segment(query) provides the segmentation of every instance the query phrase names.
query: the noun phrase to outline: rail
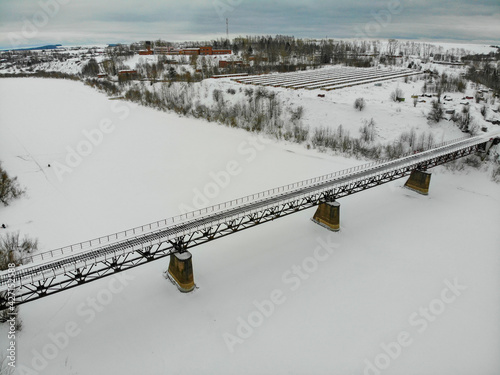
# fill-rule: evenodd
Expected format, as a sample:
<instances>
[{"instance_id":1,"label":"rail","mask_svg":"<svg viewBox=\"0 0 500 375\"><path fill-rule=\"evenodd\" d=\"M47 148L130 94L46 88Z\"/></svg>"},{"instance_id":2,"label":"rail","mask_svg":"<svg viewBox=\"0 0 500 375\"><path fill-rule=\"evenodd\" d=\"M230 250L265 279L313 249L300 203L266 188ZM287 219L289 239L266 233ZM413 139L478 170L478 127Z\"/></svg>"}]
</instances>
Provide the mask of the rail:
<instances>
[{"instance_id":1,"label":"rail","mask_svg":"<svg viewBox=\"0 0 500 375\"><path fill-rule=\"evenodd\" d=\"M194 218L160 230L136 236L129 239L57 259L35 264L27 264L16 268L16 278L23 286L25 282L29 291L34 292L29 285L37 287L39 281L64 275L68 279L78 280L70 273L79 272L78 268L99 267L103 270L113 267L111 263L120 255L139 254L148 253L151 246L165 249L162 256L166 256L178 250L174 244L180 239L217 228L223 223L227 224L260 212L281 216L280 211L288 205L294 212L297 202L302 201L302 209L308 208L326 193L340 197L360 191L356 187L384 177L396 172L402 178L401 171L409 171L427 162L433 165L439 159L450 155L462 150L470 153L471 149L487 140L487 134L482 136L462 138L441 143L435 147L416 154L413 153L401 158L369 163L293 184L287 185L214 206L221 210L209 213L208 208L196 211L208 213L209 215ZM0 291L4 290L10 279L8 271L0 272ZM263 197L261 200L251 199L267 192L275 192L274 196ZM63 290L65 281L58 281ZM105 270L101 275L108 275ZM38 297L46 295L41 292ZM349 187L347 194L345 187ZM235 207L236 202L240 203Z\"/></svg>"},{"instance_id":2,"label":"rail","mask_svg":"<svg viewBox=\"0 0 500 375\"><path fill-rule=\"evenodd\" d=\"M156 230L168 228L170 226L184 223L190 220L230 208L257 201L261 199L270 197L301 188L303 188L334 179L356 172L374 167L396 159L390 159L386 158L381 160L352 167L317 177L281 186L235 199L230 201L224 202L179 215L153 222L126 230L59 248L25 257L21 260L25 264L48 260L57 257L87 250L104 245L136 237L141 234L150 233ZM462 137L437 144L420 151L422 152L443 147L452 144L471 139L470 137ZM405 154L399 158L404 158L415 153L413 151Z\"/></svg>"}]
</instances>

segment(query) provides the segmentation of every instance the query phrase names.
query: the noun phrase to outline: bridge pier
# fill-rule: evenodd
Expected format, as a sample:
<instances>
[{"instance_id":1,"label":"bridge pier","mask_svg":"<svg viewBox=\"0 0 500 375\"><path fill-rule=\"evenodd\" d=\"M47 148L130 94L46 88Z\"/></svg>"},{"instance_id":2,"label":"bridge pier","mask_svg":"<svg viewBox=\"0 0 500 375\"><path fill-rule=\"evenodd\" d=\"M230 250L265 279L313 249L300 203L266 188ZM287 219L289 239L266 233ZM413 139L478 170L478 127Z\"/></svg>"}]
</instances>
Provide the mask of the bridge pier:
<instances>
[{"instance_id":1,"label":"bridge pier","mask_svg":"<svg viewBox=\"0 0 500 375\"><path fill-rule=\"evenodd\" d=\"M417 169L412 171L410 176L404 186L407 188L412 190L420 194L424 195L428 195L430 182L431 178L431 173L426 171L418 170Z\"/></svg>"},{"instance_id":2,"label":"bridge pier","mask_svg":"<svg viewBox=\"0 0 500 375\"><path fill-rule=\"evenodd\" d=\"M500 144L500 137L495 137L497 138L492 138L488 141L478 146L478 156L480 156L483 161L484 161L489 152L490 148L493 146Z\"/></svg>"},{"instance_id":3,"label":"bridge pier","mask_svg":"<svg viewBox=\"0 0 500 375\"><path fill-rule=\"evenodd\" d=\"M312 219L316 223L332 231L336 232L340 230L340 203L334 201L332 202L324 202L320 203Z\"/></svg>"},{"instance_id":4,"label":"bridge pier","mask_svg":"<svg viewBox=\"0 0 500 375\"><path fill-rule=\"evenodd\" d=\"M175 253L170 256L170 260L169 267L166 273L166 277L172 281L177 287L181 292L186 293L191 292L195 287L193 270L192 261L192 255L189 251L185 251L181 253Z\"/></svg>"}]
</instances>

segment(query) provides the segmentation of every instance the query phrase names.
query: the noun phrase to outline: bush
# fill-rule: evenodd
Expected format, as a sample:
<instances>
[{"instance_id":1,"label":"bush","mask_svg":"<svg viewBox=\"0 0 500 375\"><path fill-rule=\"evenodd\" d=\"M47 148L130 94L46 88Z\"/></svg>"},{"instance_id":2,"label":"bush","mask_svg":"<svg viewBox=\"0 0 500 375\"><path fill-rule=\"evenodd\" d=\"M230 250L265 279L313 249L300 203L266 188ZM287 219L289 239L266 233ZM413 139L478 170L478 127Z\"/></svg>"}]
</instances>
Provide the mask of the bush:
<instances>
[{"instance_id":1,"label":"bush","mask_svg":"<svg viewBox=\"0 0 500 375\"><path fill-rule=\"evenodd\" d=\"M23 264L23 258L37 249L39 241L28 238L26 235L23 240L20 241L19 232L8 233L1 237L0 238L0 272L8 269L10 264L14 264L17 266ZM8 309L2 311L0 314L0 323L4 323L13 316L9 314L13 312L9 309ZM17 316L16 323L16 330L19 331L22 329L22 321ZM17 305L14 309L13 313L17 314L18 310Z\"/></svg>"},{"instance_id":2,"label":"bush","mask_svg":"<svg viewBox=\"0 0 500 375\"><path fill-rule=\"evenodd\" d=\"M309 133L309 128L300 123L293 125L293 138L296 143L300 143L304 142L308 139Z\"/></svg>"},{"instance_id":3,"label":"bush","mask_svg":"<svg viewBox=\"0 0 500 375\"><path fill-rule=\"evenodd\" d=\"M213 100L217 103L223 100L223 95L221 91L222 90L214 89L213 94L212 92Z\"/></svg>"},{"instance_id":4,"label":"bush","mask_svg":"<svg viewBox=\"0 0 500 375\"><path fill-rule=\"evenodd\" d=\"M466 158L465 157L464 163L469 166L474 168L478 169L481 167L482 163L482 161L480 157L476 155L472 155Z\"/></svg>"},{"instance_id":5,"label":"bush","mask_svg":"<svg viewBox=\"0 0 500 375\"><path fill-rule=\"evenodd\" d=\"M0 323L4 323L11 319L15 314L15 331L18 332L22 330L22 321L18 314L19 310L19 306L15 306L12 312L10 308L0 311ZM3 358L5 359L0 359L0 375L7 374L14 374L13 369L8 366L7 362L7 358ZM7 293L6 291L1 293Z\"/></svg>"},{"instance_id":6,"label":"bush","mask_svg":"<svg viewBox=\"0 0 500 375\"><path fill-rule=\"evenodd\" d=\"M6 233L4 236L0 237L0 271L8 269L8 264L14 263L17 266L23 264L23 258L31 253L38 248L38 241L31 239L26 235L21 241L19 232L14 233Z\"/></svg>"},{"instance_id":7,"label":"bush","mask_svg":"<svg viewBox=\"0 0 500 375\"><path fill-rule=\"evenodd\" d=\"M481 101L482 97L481 93L477 91L475 93L474 99L475 97L475 102L478 103Z\"/></svg>"},{"instance_id":8,"label":"bush","mask_svg":"<svg viewBox=\"0 0 500 375\"><path fill-rule=\"evenodd\" d=\"M41 78L64 79L77 81L81 79L77 75L58 72L37 71L33 73L4 73L0 74L0 78L14 78L27 77L34 78L32 77Z\"/></svg>"},{"instance_id":9,"label":"bush","mask_svg":"<svg viewBox=\"0 0 500 375\"><path fill-rule=\"evenodd\" d=\"M90 59L88 63L82 68L82 74L85 76L97 76L99 73L99 65L95 59Z\"/></svg>"},{"instance_id":10,"label":"bush","mask_svg":"<svg viewBox=\"0 0 500 375\"><path fill-rule=\"evenodd\" d=\"M398 99L403 97L404 95L403 90L398 87L391 93L390 98L392 101L397 102L398 102Z\"/></svg>"},{"instance_id":11,"label":"bush","mask_svg":"<svg viewBox=\"0 0 500 375\"><path fill-rule=\"evenodd\" d=\"M483 105L480 110L481 113L484 118L486 117L487 109L486 105Z\"/></svg>"},{"instance_id":12,"label":"bush","mask_svg":"<svg viewBox=\"0 0 500 375\"><path fill-rule=\"evenodd\" d=\"M7 173L2 167L0 162L0 201L6 206L14 199L18 198L26 192L19 185L17 181L17 177L10 178Z\"/></svg>"},{"instance_id":13,"label":"bush","mask_svg":"<svg viewBox=\"0 0 500 375\"><path fill-rule=\"evenodd\" d=\"M432 122L437 123L440 121L443 116L444 112L442 105L438 101L434 100L432 102L432 107L427 117L428 120Z\"/></svg>"},{"instance_id":14,"label":"bush","mask_svg":"<svg viewBox=\"0 0 500 375\"><path fill-rule=\"evenodd\" d=\"M468 129L471 136L475 136L480 134L480 127L474 120L470 126L469 124L469 129Z\"/></svg>"},{"instance_id":15,"label":"bush","mask_svg":"<svg viewBox=\"0 0 500 375\"><path fill-rule=\"evenodd\" d=\"M291 109L291 120L293 121L297 121L301 119L302 119L304 111L304 110L303 106L298 106L296 110Z\"/></svg>"},{"instance_id":16,"label":"bush","mask_svg":"<svg viewBox=\"0 0 500 375\"><path fill-rule=\"evenodd\" d=\"M463 106L462 110L460 114L456 113L453 115L452 119L455 124L463 131L468 131L469 129L469 125L473 122L473 118L470 114L470 111L468 106Z\"/></svg>"},{"instance_id":17,"label":"bush","mask_svg":"<svg viewBox=\"0 0 500 375\"><path fill-rule=\"evenodd\" d=\"M364 142L369 143L373 142L373 141L375 137L375 122L372 117L368 122L368 120L364 120L364 125L360 128L361 138Z\"/></svg>"},{"instance_id":18,"label":"bush","mask_svg":"<svg viewBox=\"0 0 500 375\"><path fill-rule=\"evenodd\" d=\"M91 79L87 79L85 80L85 84L98 90L106 93L109 95L119 95L121 92L120 88L117 85L112 82L105 80L101 80L93 78Z\"/></svg>"},{"instance_id":19,"label":"bush","mask_svg":"<svg viewBox=\"0 0 500 375\"><path fill-rule=\"evenodd\" d=\"M500 183L500 166L495 166L492 172L492 180L497 183Z\"/></svg>"},{"instance_id":20,"label":"bush","mask_svg":"<svg viewBox=\"0 0 500 375\"><path fill-rule=\"evenodd\" d=\"M354 103L354 108L360 111L361 111L365 108L366 104L364 98L357 98Z\"/></svg>"}]
</instances>

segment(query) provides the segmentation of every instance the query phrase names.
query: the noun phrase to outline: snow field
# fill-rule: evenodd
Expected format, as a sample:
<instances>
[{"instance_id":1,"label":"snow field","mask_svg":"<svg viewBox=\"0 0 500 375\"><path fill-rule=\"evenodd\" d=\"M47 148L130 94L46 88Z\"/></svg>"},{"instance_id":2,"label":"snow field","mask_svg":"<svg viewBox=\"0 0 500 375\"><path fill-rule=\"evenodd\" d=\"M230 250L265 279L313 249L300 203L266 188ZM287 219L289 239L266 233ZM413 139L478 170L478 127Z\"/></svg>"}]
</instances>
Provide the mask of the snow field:
<instances>
[{"instance_id":1,"label":"snow field","mask_svg":"<svg viewBox=\"0 0 500 375\"><path fill-rule=\"evenodd\" d=\"M192 249L195 280L199 288L193 294L182 294L161 275L169 262L162 260L21 306L24 329L18 335L18 364L41 374L95 373L148 374L172 373L185 374L323 374L370 373L369 363L385 374L496 374L500 368L499 302L497 290L500 261L498 231L500 190L484 173L454 174L441 167L433 170L430 195L425 197L402 188L404 179L341 200L341 232L334 234L311 222L312 209ZM38 237L43 250L117 231L180 213L180 204L189 205L233 160L241 170L210 199L211 204L363 163L284 143L264 142L246 132L152 110L121 101L115 102L77 82L27 79L5 79L0 86L0 161L28 190L28 196L0 210L10 229ZM278 90L286 101L304 102L308 121L326 117L320 124L332 126L341 121L355 131L361 118L379 114L380 134L389 139L412 125L428 130L418 107L386 102L396 83L387 83L382 87L359 87L328 93L324 101L312 94ZM68 165L69 146L76 152L90 141L91 151L60 180L53 164ZM114 129L95 146L84 133L99 129L103 121ZM406 332L404 345L394 359L385 351ZM351 105L359 95L368 100L367 112L357 113ZM460 294L444 294L451 302L442 302L442 291L457 281ZM462 135L441 125L435 130L449 139ZM231 83L212 80L203 84L227 89ZM399 82L405 92L418 88ZM228 334L240 339L228 346Z\"/></svg>"}]
</instances>

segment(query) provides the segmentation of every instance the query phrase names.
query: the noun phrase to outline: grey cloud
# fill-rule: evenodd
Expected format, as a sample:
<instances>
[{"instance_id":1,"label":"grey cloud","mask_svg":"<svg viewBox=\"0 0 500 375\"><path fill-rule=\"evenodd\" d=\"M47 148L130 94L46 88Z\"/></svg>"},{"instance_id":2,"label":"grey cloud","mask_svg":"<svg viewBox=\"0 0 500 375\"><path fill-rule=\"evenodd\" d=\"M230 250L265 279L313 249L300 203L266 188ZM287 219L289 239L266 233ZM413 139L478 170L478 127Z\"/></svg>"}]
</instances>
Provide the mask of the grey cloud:
<instances>
[{"instance_id":1,"label":"grey cloud","mask_svg":"<svg viewBox=\"0 0 500 375\"><path fill-rule=\"evenodd\" d=\"M262 34L267 35L284 34L299 37L323 37L346 38L355 37L360 29L370 28L376 32L369 36L380 38L433 39L498 42L499 34L500 4L498 0L480 0L476 1L456 0L318 0L313 1L299 0L192 0L180 2L171 0L63 0L69 4L60 7L60 11L30 41L34 43L51 43L56 38L64 43L108 41L130 41L161 38L173 40L186 39L207 39L225 35L225 17L230 18L230 32L232 36ZM7 36L9 32L20 32L24 22L31 20L34 15L41 10L40 3L46 4L60 0L0 0L0 45L8 45ZM391 6L398 6L401 11L390 15L390 21L385 24L384 17Z\"/></svg>"}]
</instances>

